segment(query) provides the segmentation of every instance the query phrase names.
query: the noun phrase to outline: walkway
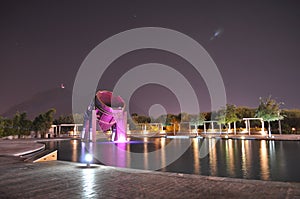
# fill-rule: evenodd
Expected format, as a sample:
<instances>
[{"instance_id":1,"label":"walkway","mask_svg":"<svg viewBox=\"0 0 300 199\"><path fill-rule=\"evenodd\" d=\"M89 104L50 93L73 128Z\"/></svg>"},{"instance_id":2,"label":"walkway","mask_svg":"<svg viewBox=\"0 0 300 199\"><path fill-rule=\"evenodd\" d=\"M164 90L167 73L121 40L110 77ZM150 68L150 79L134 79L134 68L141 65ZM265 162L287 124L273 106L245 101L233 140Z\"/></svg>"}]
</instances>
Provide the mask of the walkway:
<instances>
[{"instance_id":1,"label":"walkway","mask_svg":"<svg viewBox=\"0 0 300 199\"><path fill-rule=\"evenodd\" d=\"M186 174L181 174L161 172L145 171L117 168L97 165L92 168L86 168L84 164L57 161L41 163L25 163L14 157L0 157L0 197L3 198L190 198L288 198L300 198L300 183L294 183L272 182L265 181L234 179L215 177L210 177Z\"/></svg>"},{"instance_id":2,"label":"walkway","mask_svg":"<svg viewBox=\"0 0 300 199\"><path fill-rule=\"evenodd\" d=\"M22 139L18 139L16 140L0 140L0 155L9 156L21 156L21 155L30 153L36 151L41 150L45 148L44 144L38 143L37 143L33 140Z\"/></svg>"}]
</instances>

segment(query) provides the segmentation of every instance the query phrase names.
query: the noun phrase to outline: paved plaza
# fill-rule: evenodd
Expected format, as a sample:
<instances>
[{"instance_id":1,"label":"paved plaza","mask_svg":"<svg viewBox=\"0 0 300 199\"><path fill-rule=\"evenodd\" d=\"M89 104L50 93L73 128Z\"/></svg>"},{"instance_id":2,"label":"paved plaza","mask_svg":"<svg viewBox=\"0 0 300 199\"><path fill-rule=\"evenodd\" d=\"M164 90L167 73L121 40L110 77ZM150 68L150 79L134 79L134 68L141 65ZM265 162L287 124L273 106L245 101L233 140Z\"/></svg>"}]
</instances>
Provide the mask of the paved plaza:
<instances>
[{"instance_id":1,"label":"paved plaza","mask_svg":"<svg viewBox=\"0 0 300 199\"><path fill-rule=\"evenodd\" d=\"M0 198L300 198L300 183L294 183L274 182L251 180L247 180L193 175L161 172L135 170L96 165L92 165L92 168L88 168L83 164L59 161L46 162L42 163L25 163L16 157L7 157L1 156L0 161Z\"/></svg>"}]
</instances>

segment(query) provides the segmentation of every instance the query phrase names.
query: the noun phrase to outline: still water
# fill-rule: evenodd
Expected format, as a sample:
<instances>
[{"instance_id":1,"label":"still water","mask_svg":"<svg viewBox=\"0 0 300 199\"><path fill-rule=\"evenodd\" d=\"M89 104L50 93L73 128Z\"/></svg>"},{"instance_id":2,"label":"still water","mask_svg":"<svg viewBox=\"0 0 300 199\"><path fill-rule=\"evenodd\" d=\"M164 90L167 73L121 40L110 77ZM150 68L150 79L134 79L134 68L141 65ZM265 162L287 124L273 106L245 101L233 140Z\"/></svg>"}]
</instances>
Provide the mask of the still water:
<instances>
[{"instance_id":1,"label":"still water","mask_svg":"<svg viewBox=\"0 0 300 199\"><path fill-rule=\"evenodd\" d=\"M94 163L123 167L156 170L171 172L185 173L214 176L253 179L279 181L295 181L300 182L300 141L277 141L255 140L212 139L199 139L197 138L187 139L147 138L130 140L128 143L114 143L103 140L96 143L85 143L78 140L53 141L47 143L48 147L54 149L58 149L58 159L61 160L77 162L84 162L84 156L88 151L94 155ZM203 147L209 149L203 152Z\"/></svg>"}]
</instances>

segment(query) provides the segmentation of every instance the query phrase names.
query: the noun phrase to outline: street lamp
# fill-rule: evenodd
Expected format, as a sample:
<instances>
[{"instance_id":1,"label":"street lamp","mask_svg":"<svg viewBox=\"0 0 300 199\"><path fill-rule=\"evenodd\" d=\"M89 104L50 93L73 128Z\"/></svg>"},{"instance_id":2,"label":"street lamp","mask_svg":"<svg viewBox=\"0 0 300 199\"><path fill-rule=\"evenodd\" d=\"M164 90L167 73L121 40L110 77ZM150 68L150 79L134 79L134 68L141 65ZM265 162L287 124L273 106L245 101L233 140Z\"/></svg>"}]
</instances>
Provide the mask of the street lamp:
<instances>
[{"instance_id":1,"label":"street lamp","mask_svg":"<svg viewBox=\"0 0 300 199\"><path fill-rule=\"evenodd\" d=\"M281 125L280 116L280 111L278 111L278 120L279 130L280 136L282 133Z\"/></svg>"}]
</instances>

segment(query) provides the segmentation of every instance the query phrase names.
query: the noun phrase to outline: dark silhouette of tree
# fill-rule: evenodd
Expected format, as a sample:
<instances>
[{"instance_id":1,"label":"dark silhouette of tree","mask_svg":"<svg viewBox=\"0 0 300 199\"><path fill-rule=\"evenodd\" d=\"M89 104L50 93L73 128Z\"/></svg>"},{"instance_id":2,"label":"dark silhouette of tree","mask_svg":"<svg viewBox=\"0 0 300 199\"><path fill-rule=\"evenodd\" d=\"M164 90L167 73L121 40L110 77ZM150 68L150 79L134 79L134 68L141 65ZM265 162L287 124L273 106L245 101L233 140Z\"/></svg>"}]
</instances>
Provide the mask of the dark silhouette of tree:
<instances>
[{"instance_id":1,"label":"dark silhouette of tree","mask_svg":"<svg viewBox=\"0 0 300 199\"><path fill-rule=\"evenodd\" d=\"M191 115L190 118L190 122L198 126L203 125L204 125L204 121L206 120L207 113L201 113L197 115Z\"/></svg>"},{"instance_id":2,"label":"dark silhouette of tree","mask_svg":"<svg viewBox=\"0 0 300 199\"><path fill-rule=\"evenodd\" d=\"M235 105L227 104L226 107L221 108L217 113L217 114L216 118L219 124L223 124L226 128L227 130L230 126L230 124L236 122L240 120L237 115L236 107Z\"/></svg>"},{"instance_id":3,"label":"dark silhouette of tree","mask_svg":"<svg viewBox=\"0 0 300 199\"><path fill-rule=\"evenodd\" d=\"M4 133L5 131L4 130L5 126L5 122L3 117L1 115L0 117L0 137L4 137Z\"/></svg>"},{"instance_id":4,"label":"dark silhouette of tree","mask_svg":"<svg viewBox=\"0 0 300 199\"><path fill-rule=\"evenodd\" d=\"M54 120L53 123L53 124L57 125L62 124L73 124L74 122L73 116L71 115L63 115L59 116L59 118Z\"/></svg>"},{"instance_id":5,"label":"dark silhouette of tree","mask_svg":"<svg viewBox=\"0 0 300 199\"><path fill-rule=\"evenodd\" d=\"M273 99L272 100L270 95L269 97L265 99L261 98L259 99L260 101L260 103L256 111L256 115L255 116L259 118L262 118L263 120L268 122L268 129L269 137L271 137L271 127L270 122L272 121L276 121L280 120L284 118L281 114L280 104L281 106L282 102L278 103Z\"/></svg>"},{"instance_id":6,"label":"dark silhouette of tree","mask_svg":"<svg viewBox=\"0 0 300 199\"><path fill-rule=\"evenodd\" d=\"M52 124L54 119L54 115L56 111L55 109L51 109L44 113L43 113L36 117L33 122L33 128L37 134L37 132L41 132L42 136L45 137L45 135L48 131L50 128Z\"/></svg>"}]
</instances>

